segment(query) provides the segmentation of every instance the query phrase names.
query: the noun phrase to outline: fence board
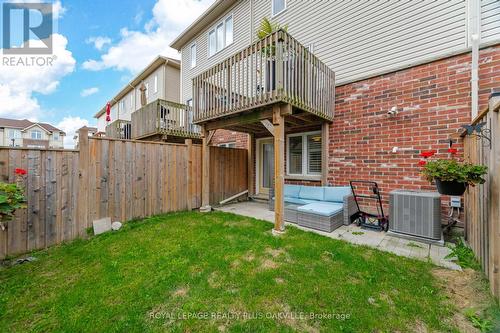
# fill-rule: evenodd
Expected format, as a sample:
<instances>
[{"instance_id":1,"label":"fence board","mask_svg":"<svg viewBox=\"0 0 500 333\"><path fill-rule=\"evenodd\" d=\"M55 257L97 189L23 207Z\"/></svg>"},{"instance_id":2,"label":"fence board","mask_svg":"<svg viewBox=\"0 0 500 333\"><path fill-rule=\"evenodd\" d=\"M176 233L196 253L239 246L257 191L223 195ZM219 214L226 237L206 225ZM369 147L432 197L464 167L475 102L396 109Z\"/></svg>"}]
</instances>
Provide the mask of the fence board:
<instances>
[{"instance_id":1,"label":"fence board","mask_svg":"<svg viewBox=\"0 0 500 333\"><path fill-rule=\"evenodd\" d=\"M161 213L199 208L201 203L202 179L202 149L200 145L178 144L97 138L90 138L84 133L80 133L80 150L33 149L0 147L0 181L15 182L14 168L23 168L29 171L24 181L28 209L18 210L5 231L0 230L0 258L43 248L86 235L86 229L92 227L92 220L109 216L114 220L124 221ZM210 202L215 205L222 200L247 189L247 150L216 147L211 147L211 173L212 184Z\"/></svg>"},{"instance_id":2,"label":"fence board","mask_svg":"<svg viewBox=\"0 0 500 333\"><path fill-rule=\"evenodd\" d=\"M491 289L494 295L500 298L500 193L500 115L498 111L491 111L482 113L475 123L485 122L491 133L491 147L485 139L478 140L475 136L464 136L465 160L475 164L482 164L488 166L488 173L485 184L473 187L469 187L465 194L466 239L470 245L490 282Z\"/></svg>"}]
</instances>

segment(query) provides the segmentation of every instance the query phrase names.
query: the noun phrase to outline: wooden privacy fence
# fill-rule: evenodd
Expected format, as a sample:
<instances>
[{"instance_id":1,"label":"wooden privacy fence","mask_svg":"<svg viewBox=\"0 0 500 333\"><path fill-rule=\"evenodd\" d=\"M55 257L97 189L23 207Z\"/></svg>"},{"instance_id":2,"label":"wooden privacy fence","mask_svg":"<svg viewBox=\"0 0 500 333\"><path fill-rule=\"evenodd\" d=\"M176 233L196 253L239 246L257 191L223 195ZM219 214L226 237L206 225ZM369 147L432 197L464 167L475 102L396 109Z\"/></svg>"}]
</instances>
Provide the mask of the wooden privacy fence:
<instances>
[{"instance_id":1,"label":"wooden privacy fence","mask_svg":"<svg viewBox=\"0 0 500 333\"><path fill-rule=\"evenodd\" d=\"M465 194L465 208L466 238L481 264L486 275L490 281L491 290L494 295L500 298L500 177L500 116L498 103L494 106L490 102L490 108L484 111L475 119L474 124L485 123L491 137L491 143L486 139L479 139L474 136L464 136L465 159L473 163L489 166L486 184L469 187Z\"/></svg>"},{"instance_id":2,"label":"wooden privacy fence","mask_svg":"<svg viewBox=\"0 0 500 333\"><path fill-rule=\"evenodd\" d=\"M27 170L25 181L27 208L18 211L6 230L0 232L0 258L50 246L85 235L94 220L105 217L111 217L113 221L123 221L167 212L194 209L201 206L201 181L202 167L201 146L191 144L191 140L186 140L186 144L177 144L88 137L86 130L79 133L80 142L78 150L49 150L18 148L0 148L0 177L3 182L15 182L14 168L23 168ZM212 203L217 203L221 200L242 191L242 186L246 184L246 150L211 147L213 159L215 178L222 180L211 189L210 198ZM224 171L222 179L220 170Z\"/></svg>"}]
</instances>

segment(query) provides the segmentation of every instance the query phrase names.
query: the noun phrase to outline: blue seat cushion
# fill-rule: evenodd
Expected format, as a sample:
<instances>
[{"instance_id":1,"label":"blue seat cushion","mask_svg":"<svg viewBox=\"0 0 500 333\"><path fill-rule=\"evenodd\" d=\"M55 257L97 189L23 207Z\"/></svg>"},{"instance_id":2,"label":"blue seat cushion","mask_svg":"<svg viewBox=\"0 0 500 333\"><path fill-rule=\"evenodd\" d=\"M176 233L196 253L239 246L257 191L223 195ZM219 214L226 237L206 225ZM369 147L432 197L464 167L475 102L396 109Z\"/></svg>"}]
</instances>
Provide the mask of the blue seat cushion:
<instances>
[{"instance_id":1,"label":"blue seat cushion","mask_svg":"<svg viewBox=\"0 0 500 333\"><path fill-rule=\"evenodd\" d=\"M316 203L311 203L297 208L298 211L310 213L329 217L342 211L343 209L343 205L339 203L323 202L318 202Z\"/></svg>"},{"instance_id":2,"label":"blue seat cushion","mask_svg":"<svg viewBox=\"0 0 500 333\"><path fill-rule=\"evenodd\" d=\"M288 185L288 184L284 186L284 196L287 197L293 197L297 198L299 197L299 193L301 186L299 185Z\"/></svg>"},{"instance_id":3,"label":"blue seat cushion","mask_svg":"<svg viewBox=\"0 0 500 333\"><path fill-rule=\"evenodd\" d=\"M301 188L299 194L299 198L302 199L321 201L324 199L324 188L322 187L308 186L301 186Z\"/></svg>"},{"instance_id":4,"label":"blue seat cushion","mask_svg":"<svg viewBox=\"0 0 500 333\"><path fill-rule=\"evenodd\" d=\"M344 196L351 194L352 194L351 188L349 186L346 186L342 187L324 187L324 201L333 202L337 202L342 203L343 201Z\"/></svg>"},{"instance_id":5,"label":"blue seat cushion","mask_svg":"<svg viewBox=\"0 0 500 333\"><path fill-rule=\"evenodd\" d=\"M289 197L285 196L284 198L284 202L287 203L302 205L307 204L309 203L305 201L305 200L294 197Z\"/></svg>"}]
</instances>

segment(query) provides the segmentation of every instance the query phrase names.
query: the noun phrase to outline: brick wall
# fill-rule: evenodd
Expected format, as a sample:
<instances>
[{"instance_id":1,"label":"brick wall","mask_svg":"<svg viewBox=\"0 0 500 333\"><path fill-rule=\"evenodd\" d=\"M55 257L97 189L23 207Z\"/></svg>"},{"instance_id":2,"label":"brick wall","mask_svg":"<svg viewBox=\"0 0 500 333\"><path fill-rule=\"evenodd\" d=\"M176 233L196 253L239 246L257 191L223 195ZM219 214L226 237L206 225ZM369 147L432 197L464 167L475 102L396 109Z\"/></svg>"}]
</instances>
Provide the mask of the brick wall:
<instances>
[{"instance_id":1,"label":"brick wall","mask_svg":"<svg viewBox=\"0 0 500 333\"><path fill-rule=\"evenodd\" d=\"M212 139L212 145L216 146L222 143L235 143L236 147L234 148L240 148L247 149L247 141L248 135L244 133L233 131L218 129Z\"/></svg>"},{"instance_id":2,"label":"brick wall","mask_svg":"<svg viewBox=\"0 0 500 333\"><path fill-rule=\"evenodd\" d=\"M337 87L335 120L330 127L330 150L328 182L334 185L345 185L352 179L370 180L377 181L381 187L386 202L391 190L398 189L435 190L435 187L421 178L418 162L421 158L418 154L424 150L437 150L437 158L446 158L449 138L455 138L454 147L463 153L463 146L455 134L461 125L470 123L471 119L470 75L471 54L464 54L351 84ZM482 50L480 54L480 111L487 103L489 94L500 87L500 45ZM386 113L393 107L397 107L399 114L389 118ZM392 153L393 147L399 147L398 152Z\"/></svg>"}]
</instances>

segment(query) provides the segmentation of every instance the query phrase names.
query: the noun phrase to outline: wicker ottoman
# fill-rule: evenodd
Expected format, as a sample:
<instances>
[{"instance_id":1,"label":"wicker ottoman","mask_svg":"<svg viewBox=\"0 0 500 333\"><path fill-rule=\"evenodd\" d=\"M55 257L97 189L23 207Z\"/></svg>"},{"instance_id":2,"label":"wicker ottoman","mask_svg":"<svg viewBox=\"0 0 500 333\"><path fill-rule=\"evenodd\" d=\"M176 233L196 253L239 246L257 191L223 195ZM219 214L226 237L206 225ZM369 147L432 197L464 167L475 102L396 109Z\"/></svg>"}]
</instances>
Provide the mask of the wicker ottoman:
<instances>
[{"instance_id":1,"label":"wicker ottoman","mask_svg":"<svg viewBox=\"0 0 500 333\"><path fill-rule=\"evenodd\" d=\"M331 232L343 225L344 223L343 205L339 203L314 203L298 207L297 210L297 219L298 225L305 227L327 232Z\"/></svg>"},{"instance_id":2,"label":"wicker ottoman","mask_svg":"<svg viewBox=\"0 0 500 333\"><path fill-rule=\"evenodd\" d=\"M294 223L298 223L298 213L297 208L301 205L291 204L286 204L285 202L284 213L284 220L288 222Z\"/></svg>"}]
</instances>

